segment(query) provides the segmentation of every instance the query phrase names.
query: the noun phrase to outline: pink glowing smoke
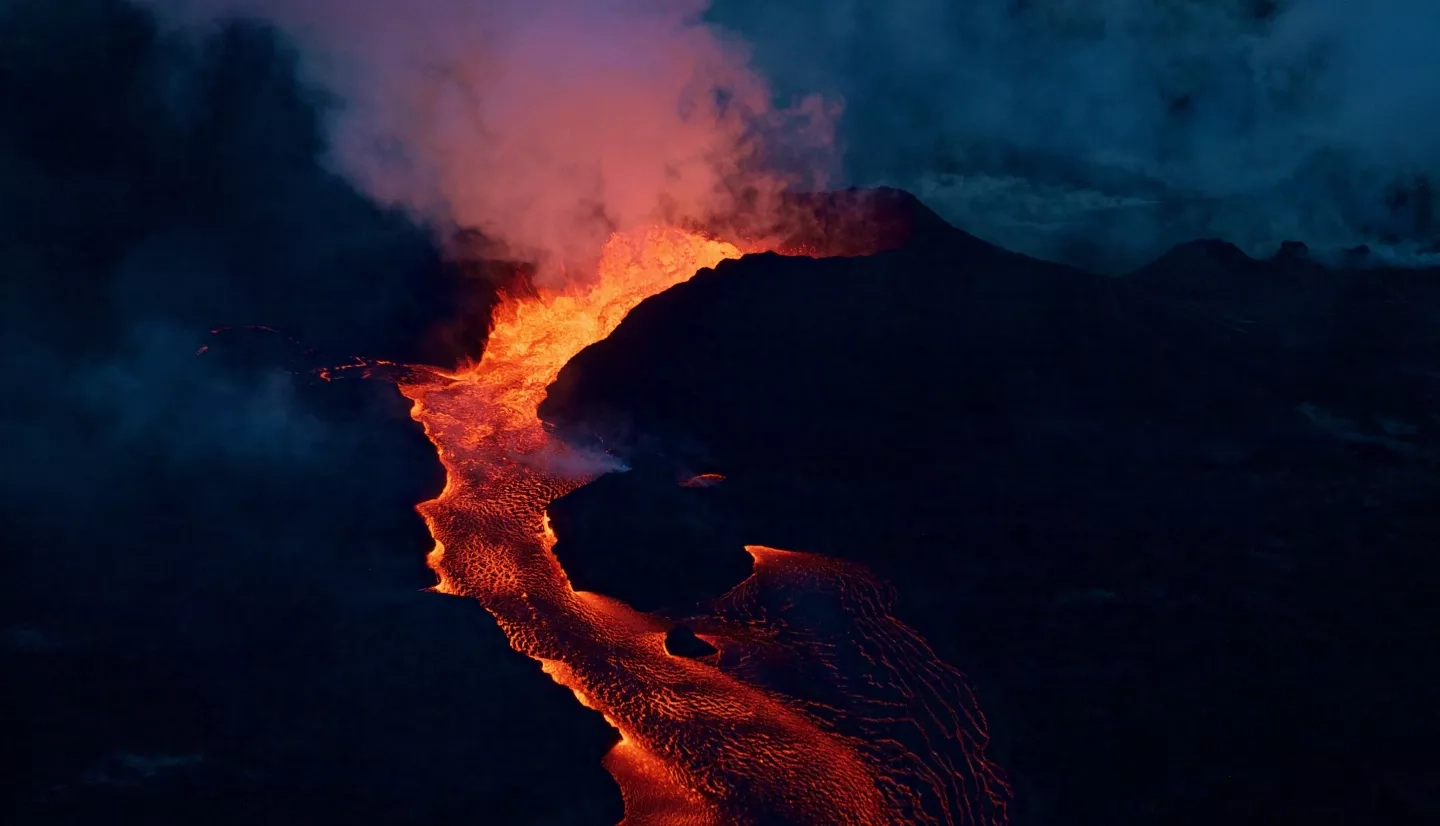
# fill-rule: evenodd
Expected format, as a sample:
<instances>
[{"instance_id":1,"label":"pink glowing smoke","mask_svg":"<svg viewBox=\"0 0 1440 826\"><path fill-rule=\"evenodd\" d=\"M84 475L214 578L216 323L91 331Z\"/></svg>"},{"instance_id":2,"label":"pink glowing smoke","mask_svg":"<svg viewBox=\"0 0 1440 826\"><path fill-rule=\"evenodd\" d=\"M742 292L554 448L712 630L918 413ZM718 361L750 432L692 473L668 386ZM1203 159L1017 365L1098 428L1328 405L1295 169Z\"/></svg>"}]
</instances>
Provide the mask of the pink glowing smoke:
<instances>
[{"instance_id":1,"label":"pink glowing smoke","mask_svg":"<svg viewBox=\"0 0 1440 826\"><path fill-rule=\"evenodd\" d=\"M239 14L269 20L300 44L311 79L343 97L333 128L334 159L340 169L382 200L409 206L432 220L477 228L516 254L542 263L542 278L587 268L608 233L654 222L700 221L736 212L742 199L747 210L763 212L782 188L797 181L813 184L826 167L833 111L813 100L777 110L765 82L747 67L747 50L701 20L707 0L224 0L149 0L173 19L192 25ZM786 174L774 170L774 159L783 154L790 162Z\"/></svg>"}]
</instances>

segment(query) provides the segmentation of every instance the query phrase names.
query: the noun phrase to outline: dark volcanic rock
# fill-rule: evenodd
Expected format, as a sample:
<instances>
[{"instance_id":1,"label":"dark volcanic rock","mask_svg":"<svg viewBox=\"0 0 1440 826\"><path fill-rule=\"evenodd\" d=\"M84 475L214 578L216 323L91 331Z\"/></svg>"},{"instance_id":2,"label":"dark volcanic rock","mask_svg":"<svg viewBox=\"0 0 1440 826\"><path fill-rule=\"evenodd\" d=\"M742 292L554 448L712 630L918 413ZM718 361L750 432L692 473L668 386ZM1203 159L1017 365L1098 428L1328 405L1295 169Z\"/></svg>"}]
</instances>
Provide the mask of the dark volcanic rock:
<instances>
[{"instance_id":1,"label":"dark volcanic rock","mask_svg":"<svg viewBox=\"0 0 1440 826\"><path fill-rule=\"evenodd\" d=\"M907 192L889 188L860 189L853 188L840 191L786 194L777 208L763 212L769 224L756 225L753 220L728 226L722 221L710 228L723 236L730 230L738 233L742 247L744 238L766 237L773 240L772 247L787 252L826 257L865 255L901 246L912 237L950 229L945 221Z\"/></svg>"},{"instance_id":2,"label":"dark volcanic rock","mask_svg":"<svg viewBox=\"0 0 1440 826\"><path fill-rule=\"evenodd\" d=\"M676 625L667 632L665 641L666 651L675 656L694 658L701 658L717 653L717 649L703 640L699 639L691 629L684 625Z\"/></svg>"},{"instance_id":3,"label":"dark volcanic rock","mask_svg":"<svg viewBox=\"0 0 1440 826\"><path fill-rule=\"evenodd\" d=\"M576 438L601 438L635 463L664 469L612 477L555 508L567 566L601 592L656 605L662 576L641 576L660 545L625 537L669 531L666 566L684 565L683 533L717 543L760 543L861 560L898 586L898 614L973 678L992 724L995 754L1017 783L1017 823L1423 822L1436 816L1430 743L1436 738L1436 610L1440 428L1440 272L1326 269L1304 257L1257 261L1218 241L1185 245L1128 277L1108 278L1010 254L943 226L922 231L903 248L864 258L814 260L762 254L722 265L640 305L610 338L578 355L554 384L542 414ZM658 492L696 469L724 472L727 481L683 504ZM719 593L740 577L702 562L690 591Z\"/></svg>"},{"instance_id":4,"label":"dark volcanic rock","mask_svg":"<svg viewBox=\"0 0 1440 826\"><path fill-rule=\"evenodd\" d=\"M628 473L607 475L563 497L551 506L552 524L560 538L554 549L576 588L622 598L640 610L684 609L718 593L748 575L752 559L744 552L740 527L725 518L723 493L718 489L682 487L667 456L641 457ZM626 549L620 554L591 554L590 545ZM569 538L583 525L587 544L578 548Z\"/></svg>"}]
</instances>

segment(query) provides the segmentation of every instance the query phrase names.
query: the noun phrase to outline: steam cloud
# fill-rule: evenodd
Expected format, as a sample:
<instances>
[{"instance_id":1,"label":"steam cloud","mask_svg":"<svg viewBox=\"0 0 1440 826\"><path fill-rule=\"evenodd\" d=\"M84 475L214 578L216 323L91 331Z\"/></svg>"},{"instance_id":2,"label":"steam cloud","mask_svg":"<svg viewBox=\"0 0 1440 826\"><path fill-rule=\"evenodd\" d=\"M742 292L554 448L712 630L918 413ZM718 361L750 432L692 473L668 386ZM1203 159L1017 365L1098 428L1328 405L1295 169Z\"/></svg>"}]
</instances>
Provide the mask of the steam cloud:
<instances>
[{"instance_id":1,"label":"steam cloud","mask_svg":"<svg viewBox=\"0 0 1440 826\"><path fill-rule=\"evenodd\" d=\"M502 239L518 253L560 265L583 263L607 231L655 219L698 219L730 209L738 191L773 192L778 180L759 171L793 152L783 172L829 173L828 111L814 95L846 107L838 132L849 165L831 184L891 184L917 192L953 222L1012 249L1117 270L1145 263L1174 242L1219 235L1258 255L1291 238L1320 248L1366 244L1421 251L1440 239L1434 183L1440 163L1440 67L1429 44L1440 41L1440 19L1425 0L1100 0L861 1L850 0L417 0L150 0L177 19L194 21L248 13L277 23L302 42L313 78L346 101L334 125L335 159L372 193ZM782 99L808 102L777 113L764 75Z\"/></svg>"},{"instance_id":2,"label":"steam cloud","mask_svg":"<svg viewBox=\"0 0 1440 826\"><path fill-rule=\"evenodd\" d=\"M609 233L657 221L701 221L735 212L740 198L748 209L762 209L783 185L824 173L830 112L816 99L798 98L795 107L776 109L765 82L748 68L746 50L701 20L705 0L405 0L152 0L173 18L191 23L236 15L254 15L281 26L303 46L313 78L345 101L334 122L335 160L380 200L412 206L429 219L478 229L516 255L541 262L543 275L583 271Z\"/></svg>"},{"instance_id":3,"label":"steam cloud","mask_svg":"<svg viewBox=\"0 0 1440 826\"><path fill-rule=\"evenodd\" d=\"M1427 0L1075 0L897 0L885 3L850 0L718 0L711 16L754 43L756 65L782 90L802 89L844 98L847 110L840 129L852 184L887 182L915 191L955 224L1020 251L1118 270L1144 263L1173 243L1208 236L1224 236L1255 254L1270 254L1281 239L1302 239L1314 247L1358 244L1424 247L1440 239L1434 184L1440 167L1440 17Z\"/></svg>"}]
</instances>

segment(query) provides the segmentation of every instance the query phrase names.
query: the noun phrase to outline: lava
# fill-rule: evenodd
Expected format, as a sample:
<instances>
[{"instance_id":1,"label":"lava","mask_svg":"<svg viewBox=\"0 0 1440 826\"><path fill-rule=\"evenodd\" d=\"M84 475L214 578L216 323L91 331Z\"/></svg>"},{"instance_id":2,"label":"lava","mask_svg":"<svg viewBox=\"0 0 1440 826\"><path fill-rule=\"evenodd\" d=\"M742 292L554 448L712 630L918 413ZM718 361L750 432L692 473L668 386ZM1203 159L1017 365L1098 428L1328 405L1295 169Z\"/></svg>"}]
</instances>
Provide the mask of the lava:
<instances>
[{"instance_id":1,"label":"lava","mask_svg":"<svg viewBox=\"0 0 1440 826\"><path fill-rule=\"evenodd\" d=\"M719 484L725 480L725 476L717 473L703 473L694 476L682 482L680 486L690 488L701 488L712 487Z\"/></svg>"},{"instance_id":2,"label":"lava","mask_svg":"<svg viewBox=\"0 0 1440 826\"><path fill-rule=\"evenodd\" d=\"M621 738L604 761L621 788L628 826L727 826L767 823L824 824L1003 823L1010 790L984 755L987 728L959 674L939 661L918 636L888 615L889 592L856 565L809 555L751 546L755 573L712 605L711 613L687 621L719 654L700 660L668 654L664 638L673 624L598 594L575 591L552 551L555 539L545 512L550 502L618 466L610 456L575 448L549 433L535 409L564 364L583 348L606 337L639 301L741 252L731 244L673 228L612 236L603 249L596 277L560 289L508 300L498 308L486 350L478 363L452 372L412 369L395 379L446 468L447 481L439 497L417 506L437 543L428 558L439 579L436 590L478 600L494 616L516 650L540 662L544 671L617 729ZM722 477L702 474L697 484L711 484Z\"/></svg>"}]
</instances>

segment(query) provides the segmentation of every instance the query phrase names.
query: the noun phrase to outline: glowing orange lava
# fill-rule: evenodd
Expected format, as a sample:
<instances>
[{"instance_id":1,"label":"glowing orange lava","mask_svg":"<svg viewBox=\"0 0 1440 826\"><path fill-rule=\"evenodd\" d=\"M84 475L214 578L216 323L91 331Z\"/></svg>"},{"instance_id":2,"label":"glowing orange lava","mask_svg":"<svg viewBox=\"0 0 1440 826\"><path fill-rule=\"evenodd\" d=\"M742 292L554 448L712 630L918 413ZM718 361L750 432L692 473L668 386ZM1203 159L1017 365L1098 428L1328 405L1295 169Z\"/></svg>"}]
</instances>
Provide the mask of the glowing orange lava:
<instances>
[{"instance_id":1,"label":"glowing orange lava","mask_svg":"<svg viewBox=\"0 0 1440 826\"><path fill-rule=\"evenodd\" d=\"M696 488L701 488L712 487L719 484L724 481L725 477L721 474L715 473L702 473L681 482L681 487Z\"/></svg>"},{"instance_id":2,"label":"glowing orange lava","mask_svg":"<svg viewBox=\"0 0 1440 826\"><path fill-rule=\"evenodd\" d=\"M695 630L720 653L703 661L672 656L663 644L670 623L603 596L574 590L556 558L546 510L551 501L616 467L610 457L583 452L552 436L537 418L536 408L563 365L584 347L607 336L639 301L741 252L729 244L673 229L654 229L608 241L595 278L560 291L505 302L497 312L492 335L479 364L450 374L418 370L399 381L448 473L443 493L418 507L437 543L428 560L440 579L436 590L477 599L494 615L515 649L540 662L544 671L617 728L621 738L604 762L621 787L629 826L732 826L749 823L864 824L1002 822L1009 791L984 756L984 725L957 673L937 661L916 635L888 616L886 591L855 565L752 546L756 573L723 598ZM819 629L782 594L798 589L833 601L844 621ZM770 677L784 673L820 687L791 694L777 689Z\"/></svg>"}]
</instances>

